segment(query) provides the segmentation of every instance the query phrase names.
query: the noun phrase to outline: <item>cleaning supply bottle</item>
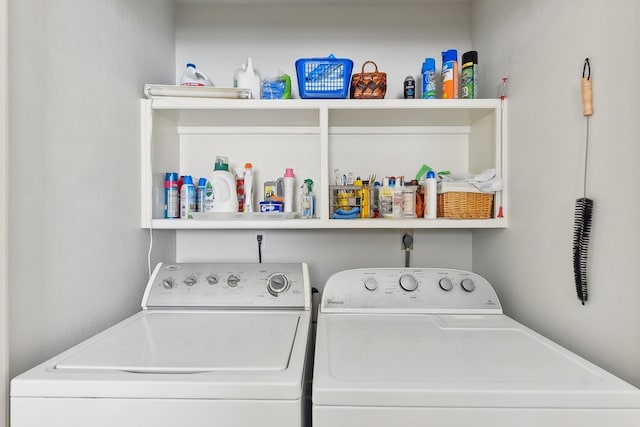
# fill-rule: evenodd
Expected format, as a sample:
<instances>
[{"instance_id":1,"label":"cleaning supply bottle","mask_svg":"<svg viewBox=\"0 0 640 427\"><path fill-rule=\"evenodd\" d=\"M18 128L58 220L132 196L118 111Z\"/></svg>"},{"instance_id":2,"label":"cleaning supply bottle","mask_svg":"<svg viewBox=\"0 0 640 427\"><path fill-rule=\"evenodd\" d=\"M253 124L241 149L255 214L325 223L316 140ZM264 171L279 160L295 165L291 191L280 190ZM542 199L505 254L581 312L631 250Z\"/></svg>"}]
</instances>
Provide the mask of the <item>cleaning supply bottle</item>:
<instances>
[{"instance_id":1,"label":"cleaning supply bottle","mask_svg":"<svg viewBox=\"0 0 640 427\"><path fill-rule=\"evenodd\" d=\"M196 192L196 201L197 199L196 208L196 212L212 212L214 199L213 187L210 180L206 178L202 177L199 179L198 186Z\"/></svg>"},{"instance_id":2,"label":"cleaning supply bottle","mask_svg":"<svg viewBox=\"0 0 640 427\"><path fill-rule=\"evenodd\" d=\"M286 168L284 176L284 212L292 212L294 192L294 184L295 176L292 168Z\"/></svg>"},{"instance_id":3,"label":"cleaning supply bottle","mask_svg":"<svg viewBox=\"0 0 640 427\"><path fill-rule=\"evenodd\" d=\"M189 174L184 177L182 186L180 192L180 199L181 219L189 219L193 218L192 214L196 211L196 199L195 190L192 178Z\"/></svg>"},{"instance_id":4,"label":"cleaning supply bottle","mask_svg":"<svg viewBox=\"0 0 640 427\"><path fill-rule=\"evenodd\" d=\"M392 214L393 218L401 218L403 215L403 184L402 177L397 177L392 187L393 193L393 197Z\"/></svg>"},{"instance_id":5,"label":"cleaning supply bottle","mask_svg":"<svg viewBox=\"0 0 640 427\"><path fill-rule=\"evenodd\" d=\"M299 205L301 218L308 219L313 218L315 213L315 196L312 190L313 185L313 181L310 179L305 179L304 183L301 187L300 196L300 201Z\"/></svg>"},{"instance_id":6,"label":"cleaning supply bottle","mask_svg":"<svg viewBox=\"0 0 640 427\"><path fill-rule=\"evenodd\" d=\"M217 156L215 163L211 181L213 187L213 191L215 195L213 207L213 212L238 212L238 201L236 187L236 180L233 174L229 170L228 158L223 156Z\"/></svg>"},{"instance_id":7,"label":"cleaning supply bottle","mask_svg":"<svg viewBox=\"0 0 640 427\"><path fill-rule=\"evenodd\" d=\"M165 176L165 195L164 218L179 218L180 214L179 192L180 192L178 177L178 172L167 172Z\"/></svg>"},{"instance_id":8,"label":"cleaning supply bottle","mask_svg":"<svg viewBox=\"0 0 640 427\"><path fill-rule=\"evenodd\" d=\"M462 54L461 81L461 99L478 99L478 74L477 70L478 58L478 51L470 51Z\"/></svg>"},{"instance_id":9,"label":"cleaning supply bottle","mask_svg":"<svg viewBox=\"0 0 640 427\"><path fill-rule=\"evenodd\" d=\"M457 50L452 49L442 52L442 99L457 99L459 96L458 92L459 78L458 73Z\"/></svg>"},{"instance_id":10,"label":"cleaning supply bottle","mask_svg":"<svg viewBox=\"0 0 640 427\"><path fill-rule=\"evenodd\" d=\"M184 72L182 76L180 81L180 85L187 86L214 86L213 82L209 79L206 75L196 68L196 65L192 63L188 63Z\"/></svg>"},{"instance_id":11,"label":"cleaning supply bottle","mask_svg":"<svg viewBox=\"0 0 640 427\"><path fill-rule=\"evenodd\" d=\"M246 163L244 173L244 189L245 193L244 208L243 212L254 212L253 201L254 198L253 193L253 176L252 163Z\"/></svg>"},{"instance_id":12,"label":"cleaning supply bottle","mask_svg":"<svg viewBox=\"0 0 640 427\"><path fill-rule=\"evenodd\" d=\"M380 213L383 218L389 219L393 218L393 190L390 186L389 178L385 177L383 180L383 184L378 193L379 195L379 204Z\"/></svg>"},{"instance_id":13,"label":"cleaning supply bottle","mask_svg":"<svg viewBox=\"0 0 640 427\"><path fill-rule=\"evenodd\" d=\"M435 219L437 216L437 182L435 174L432 170L427 173L426 177L425 196L425 202L424 219Z\"/></svg>"},{"instance_id":14,"label":"cleaning supply bottle","mask_svg":"<svg viewBox=\"0 0 640 427\"><path fill-rule=\"evenodd\" d=\"M436 75L435 58L425 58L425 59L422 65L422 69L421 73L422 79L422 99L436 99Z\"/></svg>"},{"instance_id":15,"label":"cleaning supply bottle","mask_svg":"<svg viewBox=\"0 0 640 427\"><path fill-rule=\"evenodd\" d=\"M262 85L260 75L257 70L254 69L251 57L248 57L247 64L243 64L242 68L237 69L234 74L234 87L238 88L251 89L251 98L256 99L261 99L261 87Z\"/></svg>"}]
</instances>

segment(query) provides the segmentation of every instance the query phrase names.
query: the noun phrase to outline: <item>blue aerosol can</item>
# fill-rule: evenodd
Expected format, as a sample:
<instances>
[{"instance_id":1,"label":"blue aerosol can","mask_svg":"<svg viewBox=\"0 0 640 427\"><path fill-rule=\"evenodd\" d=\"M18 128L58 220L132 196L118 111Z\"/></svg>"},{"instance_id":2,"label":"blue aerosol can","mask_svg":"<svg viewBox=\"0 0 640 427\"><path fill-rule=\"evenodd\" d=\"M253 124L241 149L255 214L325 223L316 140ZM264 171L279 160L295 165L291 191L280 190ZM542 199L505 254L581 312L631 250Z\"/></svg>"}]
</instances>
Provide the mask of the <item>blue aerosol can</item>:
<instances>
[{"instance_id":1,"label":"blue aerosol can","mask_svg":"<svg viewBox=\"0 0 640 427\"><path fill-rule=\"evenodd\" d=\"M422 99L436 99L436 80L437 82L435 59L433 58L426 58L423 63L421 72L422 78Z\"/></svg>"},{"instance_id":2,"label":"blue aerosol can","mask_svg":"<svg viewBox=\"0 0 640 427\"><path fill-rule=\"evenodd\" d=\"M178 172L167 172L165 176L165 189L164 218L179 218L180 214L179 194L178 181Z\"/></svg>"}]
</instances>

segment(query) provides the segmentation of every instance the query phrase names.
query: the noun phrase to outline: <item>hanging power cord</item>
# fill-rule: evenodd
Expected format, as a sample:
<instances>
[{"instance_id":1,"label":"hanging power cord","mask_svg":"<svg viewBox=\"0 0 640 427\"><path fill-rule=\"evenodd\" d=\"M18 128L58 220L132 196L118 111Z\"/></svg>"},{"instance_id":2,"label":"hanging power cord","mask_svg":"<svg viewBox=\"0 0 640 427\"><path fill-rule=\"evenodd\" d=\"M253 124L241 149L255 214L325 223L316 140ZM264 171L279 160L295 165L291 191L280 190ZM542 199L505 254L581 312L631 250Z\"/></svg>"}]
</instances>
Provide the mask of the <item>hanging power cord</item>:
<instances>
[{"instance_id":1,"label":"hanging power cord","mask_svg":"<svg viewBox=\"0 0 640 427\"><path fill-rule=\"evenodd\" d=\"M413 246L413 237L411 234L407 233L403 235L402 240L403 248L405 251L405 267L410 267L410 251L412 250Z\"/></svg>"},{"instance_id":2,"label":"hanging power cord","mask_svg":"<svg viewBox=\"0 0 640 427\"><path fill-rule=\"evenodd\" d=\"M258 249L258 255L259 263L262 263L262 252L261 254L262 248L262 244L263 236L260 234L257 235Z\"/></svg>"},{"instance_id":3,"label":"hanging power cord","mask_svg":"<svg viewBox=\"0 0 640 427\"><path fill-rule=\"evenodd\" d=\"M150 226L149 231L149 246L147 258L148 268L148 277L150 278L152 273L151 264L151 257L153 245L153 230Z\"/></svg>"}]
</instances>

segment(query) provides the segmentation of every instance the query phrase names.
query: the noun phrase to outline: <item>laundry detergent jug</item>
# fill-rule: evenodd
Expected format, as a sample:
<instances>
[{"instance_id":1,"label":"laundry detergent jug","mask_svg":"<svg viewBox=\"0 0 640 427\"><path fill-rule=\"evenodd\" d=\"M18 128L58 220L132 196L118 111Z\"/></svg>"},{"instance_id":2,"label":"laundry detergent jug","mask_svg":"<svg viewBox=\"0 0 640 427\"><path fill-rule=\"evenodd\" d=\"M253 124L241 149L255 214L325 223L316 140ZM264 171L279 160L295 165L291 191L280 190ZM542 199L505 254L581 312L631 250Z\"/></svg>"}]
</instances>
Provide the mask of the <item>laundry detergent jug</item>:
<instances>
[{"instance_id":1,"label":"laundry detergent jug","mask_svg":"<svg viewBox=\"0 0 640 427\"><path fill-rule=\"evenodd\" d=\"M188 63L180 81L180 85L185 86L214 86L213 82L209 79L206 75L196 68L195 64Z\"/></svg>"},{"instance_id":2,"label":"laundry detergent jug","mask_svg":"<svg viewBox=\"0 0 640 427\"><path fill-rule=\"evenodd\" d=\"M217 156L211 181L214 189L214 195L213 212L237 212L239 207L238 202L236 180L234 175L229 169L228 159L223 156Z\"/></svg>"},{"instance_id":3,"label":"laundry detergent jug","mask_svg":"<svg viewBox=\"0 0 640 427\"><path fill-rule=\"evenodd\" d=\"M248 57L247 64L243 64L242 68L235 71L234 76L234 87L238 88L249 89L251 90L251 98L256 99L261 99L261 78L258 71L253 68L252 58Z\"/></svg>"}]
</instances>

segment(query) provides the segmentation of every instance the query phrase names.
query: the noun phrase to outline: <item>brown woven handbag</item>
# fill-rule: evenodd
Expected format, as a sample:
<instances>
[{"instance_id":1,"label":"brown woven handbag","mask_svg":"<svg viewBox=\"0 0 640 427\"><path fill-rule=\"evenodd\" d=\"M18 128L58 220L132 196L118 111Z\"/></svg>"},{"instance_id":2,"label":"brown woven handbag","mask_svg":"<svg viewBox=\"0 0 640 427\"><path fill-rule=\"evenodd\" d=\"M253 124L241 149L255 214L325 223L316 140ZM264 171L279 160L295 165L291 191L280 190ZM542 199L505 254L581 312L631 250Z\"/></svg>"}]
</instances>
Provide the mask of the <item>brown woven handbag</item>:
<instances>
[{"instance_id":1,"label":"brown woven handbag","mask_svg":"<svg viewBox=\"0 0 640 427\"><path fill-rule=\"evenodd\" d=\"M355 99L383 99L385 95L387 87L387 78L386 73L378 71L378 68L376 63L372 61L366 61L362 66L362 73L355 73L352 75L351 84L350 98ZM374 72L365 72L365 66L368 64L372 64L376 67Z\"/></svg>"}]
</instances>

